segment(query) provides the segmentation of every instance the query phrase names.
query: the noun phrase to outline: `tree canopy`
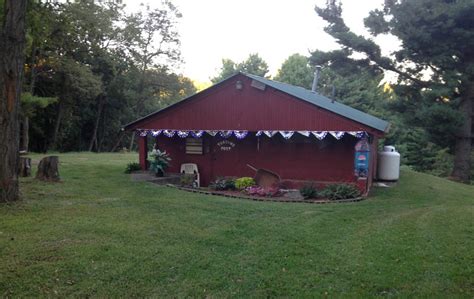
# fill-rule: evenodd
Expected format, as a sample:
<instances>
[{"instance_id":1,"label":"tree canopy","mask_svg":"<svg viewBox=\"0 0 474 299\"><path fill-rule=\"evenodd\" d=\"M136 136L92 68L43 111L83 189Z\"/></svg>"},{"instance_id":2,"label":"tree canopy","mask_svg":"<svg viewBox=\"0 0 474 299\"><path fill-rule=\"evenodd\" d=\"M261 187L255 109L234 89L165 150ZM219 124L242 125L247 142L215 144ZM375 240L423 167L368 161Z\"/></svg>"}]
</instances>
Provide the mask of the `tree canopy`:
<instances>
[{"instance_id":1,"label":"tree canopy","mask_svg":"<svg viewBox=\"0 0 474 299\"><path fill-rule=\"evenodd\" d=\"M327 62L333 63L348 62L373 70L379 69L396 73L399 81L395 90L406 108L416 106L416 110L424 114L417 113L426 125L427 132L435 136L440 133L455 137L454 151L455 157L452 177L462 181L469 181L471 164L472 124L472 113L474 97L474 20L472 16L474 12L474 2L467 0L454 1L446 0L401 0L385 1L383 9L373 10L365 20L365 25L373 36L384 34L390 34L398 38L402 45L400 49L395 51L389 56L384 56L379 46L371 39L353 33L343 20L341 4L335 0L328 0L326 7L316 7L317 14L329 23L324 30L335 38L343 49L313 56L314 63ZM438 122L442 115L446 126L432 130L428 128ZM354 58L354 53L364 54L361 59Z\"/></svg>"},{"instance_id":2,"label":"tree canopy","mask_svg":"<svg viewBox=\"0 0 474 299\"><path fill-rule=\"evenodd\" d=\"M229 59L222 59L222 65L219 72L217 76L211 78L212 83L216 83L227 78L232 75L239 71L263 77L265 77L269 71L268 65L257 53L253 53L248 56L248 58L240 63L236 63Z\"/></svg>"},{"instance_id":3,"label":"tree canopy","mask_svg":"<svg viewBox=\"0 0 474 299\"><path fill-rule=\"evenodd\" d=\"M310 66L308 57L306 57L300 54L293 54L286 59L283 63L277 74L274 78L275 80L298 86L305 87L303 88L311 89L312 82L314 77L314 69Z\"/></svg>"},{"instance_id":4,"label":"tree canopy","mask_svg":"<svg viewBox=\"0 0 474 299\"><path fill-rule=\"evenodd\" d=\"M111 3L96 4L92 1L78 1L52 4L38 1L30 1L28 9L26 63L24 89L29 94L22 103L23 113L22 128L28 133L30 150L39 151L54 149L61 151L83 150L107 151L124 147L129 148L133 146L133 137L119 132L122 125L193 93L195 89L190 79L173 73L172 69L181 63L179 35L175 26L181 14L170 1L164 1L155 9L144 6L137 13L127 14L122 5ZM38 97L52 99L45 105L36 105Z\"/></svg>"}]
</instances>

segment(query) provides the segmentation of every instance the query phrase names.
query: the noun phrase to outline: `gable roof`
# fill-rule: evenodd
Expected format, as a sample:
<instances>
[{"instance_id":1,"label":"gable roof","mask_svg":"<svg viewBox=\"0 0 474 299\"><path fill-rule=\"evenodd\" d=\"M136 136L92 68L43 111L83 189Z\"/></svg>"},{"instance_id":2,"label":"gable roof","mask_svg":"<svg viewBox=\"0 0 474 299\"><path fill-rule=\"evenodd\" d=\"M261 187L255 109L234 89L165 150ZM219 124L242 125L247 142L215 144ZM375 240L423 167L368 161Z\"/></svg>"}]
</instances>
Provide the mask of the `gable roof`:
<instances>
[{"instance_id":1,"label":"gable roof","mask_svg":"<svg viewBox=\"0 0 474 299\"><path fill-rule=\"evenodd\" d=\"M342 116L382 132L387 132L390 126L388 122L376 117L346 105L332 100L315 92L308 90L304 88L280 82L267 79L255 75L239 72L215 84L207 89L197 93L178 102L130 123L124 126L123 129L128 129L134 125L144 120L145 120L186 101L190 100L206 90L212 89L231 79L240 74L287 94L321 108Z\"/></svg>"}]
</instances>

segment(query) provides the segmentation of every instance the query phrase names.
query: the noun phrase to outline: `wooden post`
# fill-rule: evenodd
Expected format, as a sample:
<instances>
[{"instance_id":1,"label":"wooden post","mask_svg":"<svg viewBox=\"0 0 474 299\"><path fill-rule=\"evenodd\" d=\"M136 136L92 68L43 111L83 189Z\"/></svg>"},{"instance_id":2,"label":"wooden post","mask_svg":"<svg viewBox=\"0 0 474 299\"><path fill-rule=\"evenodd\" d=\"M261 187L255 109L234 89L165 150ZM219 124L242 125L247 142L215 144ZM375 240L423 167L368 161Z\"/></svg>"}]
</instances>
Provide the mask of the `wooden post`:
<instances>
[{"instance_id":1,"label":"wooden post","mask_svg":"<svg viewBox=\"0 0 474 299\"><path fill-rule=\"evenodd\" d=\"M139 162L142 170L147 170L147 155L148 151L147 146L147 137L145 136L140 136L138 141L139 151Z\"/></svg>"}]
</instances>

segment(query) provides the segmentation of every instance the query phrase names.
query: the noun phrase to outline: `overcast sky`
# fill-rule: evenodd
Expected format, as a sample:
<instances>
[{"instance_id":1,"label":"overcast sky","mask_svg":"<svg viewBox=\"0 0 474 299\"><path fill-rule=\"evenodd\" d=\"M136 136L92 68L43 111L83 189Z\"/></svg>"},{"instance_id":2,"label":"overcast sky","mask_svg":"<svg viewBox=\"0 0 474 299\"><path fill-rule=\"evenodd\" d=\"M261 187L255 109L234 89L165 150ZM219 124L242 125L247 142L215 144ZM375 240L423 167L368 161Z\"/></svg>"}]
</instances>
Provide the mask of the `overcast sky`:
<instances>
[{"instance_id":1,"label":"overcast sky","mask_svg":"<svg viewBox=\"0 0 474 299\"><path fill-rule=\"evenodd\" d=\"M324 5L326 0L241 0L237 1L217 0L174 0L173 3L178 6L183 16L179 21L178 31L181 37L181 49L184 63L178 71L194 80L201 81L207 81L218 73L222 58L229 58L237 62L244 60L250 53L257 53L269 64L271 76L275 75L284 60L292 54L297 53L308 55L311 50L330 50L338 47L332 38L322 30L326 23L318 17L314 10L315 4ZM363 1L349 0L343 0L343 17L350 28L358 34L367 34L363 25L363 18L367 16L369 11L382 6L383 0L367 0ZM381 37L380 40L386 53L394 49L395 44L393 40ZM124 0L130 10L138 6L139 1ZM159 1L142 1L152 5Z\"/></svg>"}]
</instances>

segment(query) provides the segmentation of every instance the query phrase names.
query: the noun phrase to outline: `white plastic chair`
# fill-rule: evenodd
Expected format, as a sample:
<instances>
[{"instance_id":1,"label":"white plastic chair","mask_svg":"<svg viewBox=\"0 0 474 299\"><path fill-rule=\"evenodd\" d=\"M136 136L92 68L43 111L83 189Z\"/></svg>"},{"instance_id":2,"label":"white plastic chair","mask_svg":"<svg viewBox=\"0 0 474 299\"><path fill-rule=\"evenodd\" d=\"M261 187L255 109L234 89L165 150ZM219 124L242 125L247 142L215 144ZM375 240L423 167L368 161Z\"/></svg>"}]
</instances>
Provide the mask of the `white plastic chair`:
<instances>
[{"instance_id":1,"label":"white plastic chair","mask_svg":"<svg viewBox=\"0 0 474 299\"><path fill-rule=\"evenodd\" d=\"M195 176L195 180L193 185L195 185L195 187L200 187L200 176L199 174L197 165L193 163L184 163L186 164L181 164L180 171L181 173L188 174L194 174Z\"/></svg>"}]
</instances>

